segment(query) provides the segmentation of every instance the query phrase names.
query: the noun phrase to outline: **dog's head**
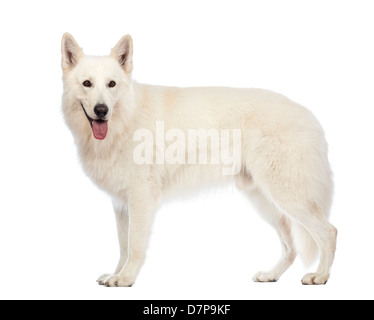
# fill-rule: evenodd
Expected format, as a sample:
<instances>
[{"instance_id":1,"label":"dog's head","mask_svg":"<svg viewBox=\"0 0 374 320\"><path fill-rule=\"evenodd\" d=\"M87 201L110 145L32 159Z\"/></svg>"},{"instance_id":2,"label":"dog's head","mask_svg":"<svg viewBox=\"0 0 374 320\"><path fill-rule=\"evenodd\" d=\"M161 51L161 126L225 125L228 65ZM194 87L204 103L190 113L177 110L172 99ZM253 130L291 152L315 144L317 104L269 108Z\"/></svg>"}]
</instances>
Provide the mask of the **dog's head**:
<instances>
[{"instance_id":1,"label":"dog's head","mask_svg":"<svg viewBox=\"0 0 374 320\"><path fill-rule=\"evenodd\" d=\"M100 141L106 138L110 121L117 106L126 103L126 95L130 95L133 46L131 36L127 35L122 38L113 49L110 56L98 57L85 55L75 40L70 34L66 33L62 39L62 67L64 75L64 102L63 102L65 118L69 112L68 121L74 126L82 126L86 129L91 127L94 137ZM82 118L87 118L87 122L81 123Z\"/></svg>"}]
</instances>

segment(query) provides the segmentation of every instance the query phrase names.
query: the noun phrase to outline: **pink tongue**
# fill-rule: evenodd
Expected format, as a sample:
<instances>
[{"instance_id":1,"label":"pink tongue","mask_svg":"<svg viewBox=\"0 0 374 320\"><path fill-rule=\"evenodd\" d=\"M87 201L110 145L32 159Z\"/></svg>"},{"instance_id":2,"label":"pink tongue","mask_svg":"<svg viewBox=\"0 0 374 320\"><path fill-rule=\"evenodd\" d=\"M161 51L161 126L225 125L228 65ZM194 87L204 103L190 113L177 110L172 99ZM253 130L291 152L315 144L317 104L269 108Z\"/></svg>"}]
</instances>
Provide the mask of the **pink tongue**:
<instances>
[{"instance_id":1,"label":"pink tongue","mask_svg":"<svg viewBox=\"0 0 374 320\"><path fill-rule=\"evenodd\" d=\"M106 138L107 133L108 129L108 125L107 121L98 120L94 120L92 123L92 128L94 137L99 140L102 140Z\"/></svg>"}]
</instances>

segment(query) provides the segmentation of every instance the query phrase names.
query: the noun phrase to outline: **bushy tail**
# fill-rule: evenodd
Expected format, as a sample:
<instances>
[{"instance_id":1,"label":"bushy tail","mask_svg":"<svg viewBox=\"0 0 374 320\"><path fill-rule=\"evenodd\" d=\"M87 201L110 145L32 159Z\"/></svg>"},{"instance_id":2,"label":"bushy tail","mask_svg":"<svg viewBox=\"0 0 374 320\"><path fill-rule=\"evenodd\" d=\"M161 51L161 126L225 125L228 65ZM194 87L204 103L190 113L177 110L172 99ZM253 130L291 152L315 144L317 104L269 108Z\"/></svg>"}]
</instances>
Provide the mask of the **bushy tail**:
<instances>
[{"instance_id":1,"label":"bushy tail","mask_svg":"<svg viewBox=\"0 0 374 320\"><path fill-rule=\"evenodd\" d=\"M292 231L294 242L295 247L305 265L310 265L314 262L318 255L318 247L316 243L308 231L297 222L293 221L292 224Z\"/></svg>"},{"instance_id":2,"label":"bushy tail","mask_svg":"<svg viewBox=\"0 0 374 320\"><path fill-rule=\"evenodd\" d=\"M297 221L292 221L292 233L295 247L302 260L306 266L311 265L316 259L318 257L319 251L318 245L309 232L301 225ZM315 205L311 209L311 213L316 216L320 216L324 215L327 220L329 219L329 215L331 206L332 192L332 181L327 191L325 193L324 201L322 202L325 209L321 211L320 206Z\"/></svg>"}]
</instances>

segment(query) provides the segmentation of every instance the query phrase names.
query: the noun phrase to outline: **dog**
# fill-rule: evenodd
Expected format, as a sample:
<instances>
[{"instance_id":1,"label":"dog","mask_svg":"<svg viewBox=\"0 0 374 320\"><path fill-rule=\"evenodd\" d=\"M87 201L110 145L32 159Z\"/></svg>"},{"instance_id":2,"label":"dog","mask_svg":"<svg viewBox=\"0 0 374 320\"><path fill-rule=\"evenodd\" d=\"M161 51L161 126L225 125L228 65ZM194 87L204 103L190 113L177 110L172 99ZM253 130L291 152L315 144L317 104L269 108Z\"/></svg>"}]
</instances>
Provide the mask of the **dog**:
<instances>
[{"instance_id":1,"label":"dog","mask_svg":"<svg viewBox=\"0 0 374 320\"><path fill-rule=\"evenodd\" d=\"M63 116L74 137L83 169L96 185L111 197L118 227L118 234L121 251L120 260L114 273L100 276L97 283L110 287L132 287L144 262L153 219L155 212L167 198L200 187L232 182L253 201L257 209L279 234L283 250L281 259L271 271L257 273L252 280L258 282L276 282L291 265L299 252L305 261L313 261L319 252L319 265L316 272L305 275L302 279L303 285L323 285L328 281L336 250L337 230L328 220L332 202L333 188L332 172L328 160L328 147L320 124L310 111L282 95L262 89L240 89L219 87L185 88L153 86L139 83L132 79L133 61L133 42L130 35L123 36L112 50L110 56L86 56L72 36L66 32L62 39L63 96L62 101Z\"/></svg>"}]
</instances>

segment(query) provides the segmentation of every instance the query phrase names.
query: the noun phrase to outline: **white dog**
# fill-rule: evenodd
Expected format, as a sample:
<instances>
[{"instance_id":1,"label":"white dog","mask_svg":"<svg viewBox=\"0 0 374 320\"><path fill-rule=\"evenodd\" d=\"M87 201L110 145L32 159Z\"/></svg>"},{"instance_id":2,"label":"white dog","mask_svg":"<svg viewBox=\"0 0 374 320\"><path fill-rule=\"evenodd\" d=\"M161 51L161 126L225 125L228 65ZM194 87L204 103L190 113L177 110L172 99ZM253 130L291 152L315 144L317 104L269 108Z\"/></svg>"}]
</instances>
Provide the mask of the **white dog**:
<instances>
[{"instance_id":1,"label":"white dog","mask_svg":"<svg viewBox=\"0 0 374 320\"><path fill-rule=\"evenodd\" d=\"M111 287L128 287L133 285L144 261L154 213L164 199L174 192L228 181L232 181L252 199L265 218L278 231L283 249L282 258L271 271L255 274L254 282L275 282L288 269L295 259L297 252L310 262L320 252L320 263L316 273L308 274L301 280L303 284L324 284L328 281L335 254L337 231L328 221L333 189L332 175L327 156L327 146L322 128L311 112L283 96L272 92L258 89L160 87L141 84L133 81L131 75L133 67L133 44L130 35L121 38L108 57L85 56L71 34L64 34L62 41L62 63L64 90L62 107L66 122L74 136L84 171L99 187L111 196L117 221L121 255L118 266L114 274L100 276L98 283Z\"/></svg>"}]
</instances>

